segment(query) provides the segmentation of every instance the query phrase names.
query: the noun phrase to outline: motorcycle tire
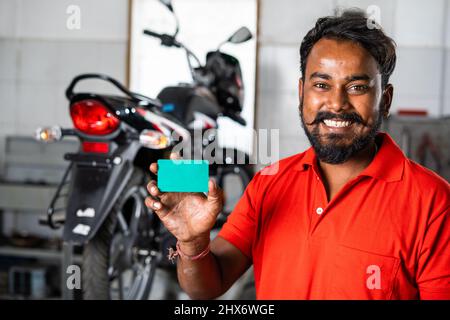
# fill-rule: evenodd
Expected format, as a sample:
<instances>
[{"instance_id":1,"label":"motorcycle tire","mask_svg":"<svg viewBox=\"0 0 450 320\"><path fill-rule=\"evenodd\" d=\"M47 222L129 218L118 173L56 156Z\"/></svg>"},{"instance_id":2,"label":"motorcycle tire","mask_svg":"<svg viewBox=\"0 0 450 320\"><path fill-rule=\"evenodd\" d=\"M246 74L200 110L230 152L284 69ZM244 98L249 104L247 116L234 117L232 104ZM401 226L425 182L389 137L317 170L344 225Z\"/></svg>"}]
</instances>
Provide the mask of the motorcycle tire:
<instances>
[{"instance_id":1,"label":"motorcycle tire","mask_svg":"<svg viewBox=\"0 0 450 320\"><path fill-rule=\"evenodd\" d=\"M147 177L142 170L135 168L133 175L116 202L113 208L106 218L99 230L95 235L85 246L83 250L82 267L82 279L83 299L90 300L109 300L118 297L113 297L111 291L111 271L112 256L116 256L112 252L114 241L120 229L120 218L123 208L132 196L137 201L143 201L139 205L145 210L145 196L141 190L146 187ZM149 271L151 273L142 278L141 282L146 282L136 284L141 288L146 288L143 290L126 296L119 294L119 299L142 300L147 299L156 268L156 261L152 261ZM128 214L127 220L131 219L135 214Z\"/></svg>"}]
</instances>

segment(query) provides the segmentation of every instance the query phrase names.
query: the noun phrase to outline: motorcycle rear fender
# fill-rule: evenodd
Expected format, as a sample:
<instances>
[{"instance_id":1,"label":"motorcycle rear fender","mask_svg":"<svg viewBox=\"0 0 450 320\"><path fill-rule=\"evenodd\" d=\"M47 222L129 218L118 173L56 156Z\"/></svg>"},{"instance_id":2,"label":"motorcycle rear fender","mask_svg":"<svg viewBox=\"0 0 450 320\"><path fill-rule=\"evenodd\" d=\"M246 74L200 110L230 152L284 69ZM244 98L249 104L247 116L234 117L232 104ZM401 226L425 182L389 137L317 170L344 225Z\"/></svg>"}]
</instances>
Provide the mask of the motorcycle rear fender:
<instances>
[{"instance_id":1,"label":"motorcycle rear fender","mask_svg":"<svg viewBox=\"0 0 450 320\"><path fill-rule=\"evenodd\" d=\"M136 143L131 143L119 156L123 159L119 165L112 164L108 166L90 165L84 162L74 161L71 178L63 235L63 240L72 242L76 244L83 244L92 239L112 210L119 196L123 191L131 176L134 170L133 161L139 147Z\"/></svg>"}]
</instances>

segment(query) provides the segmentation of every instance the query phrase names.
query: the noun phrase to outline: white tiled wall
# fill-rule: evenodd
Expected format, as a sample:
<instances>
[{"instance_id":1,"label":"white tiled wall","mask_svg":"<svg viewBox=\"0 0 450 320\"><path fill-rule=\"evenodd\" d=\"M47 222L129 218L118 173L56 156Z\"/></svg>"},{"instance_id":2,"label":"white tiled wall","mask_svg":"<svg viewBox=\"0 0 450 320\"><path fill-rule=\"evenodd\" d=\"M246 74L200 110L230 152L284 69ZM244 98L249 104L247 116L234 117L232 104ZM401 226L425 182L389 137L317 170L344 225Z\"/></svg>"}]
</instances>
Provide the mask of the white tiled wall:
<instances>
[{"instance_id":1,"label":"white tiled wall","mask_svg":"<svg viewBox=\"0 0 450 320\"><path fill-rule=\"evenodd\" d=\"M444 16L445 18L444 3L446 0L420 1L422 0L397 0L395 23L395 29L394 38L399 46L426 47L441 47L444 30Z\"/></svg>"},{"instance_id":2,"label":"white tiled wall","mask_svg":"<svg viewBox=\"0 0 450 320\"><path fill-rule=\"evenodd\" d=\"M440 106L441 82L442 70L443 49L436 47L403 47L399 46L397 52L397 64L396 69L390 81L394 84L394 98L391 112L395 112L400 108L427 109L432 115L438 115Z\"/></svg>"},{"instance_id":3,"label":"white tiled wall","mask_svg":"<svg viewBox=\"0 0 450 320\"><path fill-rule=\"evenodd\" d=\"M450 116L450 76L449 78L450 72L450 1L447 1L446 7L447 11L446 18L445 24L446 22L445 35L446 40L445 43L446 50L445 55L445 69L444 71L446 76L446 80L444 84L444 104L443 113Z\"/></svg>"},{"instance_id":4,"label":"white tiled wall","mask_svg":"<svg viewBox=\"0 0 450 320\"><path fill-rule=\"evenodd\" d=\"M304 1L288 0L283 1L269 0L261 0L260 8L259 39L259 48L258 101L256 115L257 119L256 124L258 128L280 129L279 142L280 149L279 159L305 150L309 145L301 127L298 111L298 97L297 88L300 75L299 58L299 45L306 32L312 28L317 18L326 15L332 15L337 1L329 0L317 0L313 3Z\"/></svg>"},{"instance_id":5,"label":"white tiled wall","mask_svg":"<svg viewBox=\"0 0 450 320\"><path fill-rule=\"evenodd\" d=\"M380 22L384 30L389 36L393 36L395 31L396 20L395 16L396 12L397 0L337 0L335 5L339 8L360 8L366 10L371 6L377 6L380 10Z\"/></svg>"},{"instance_id":6,"label":"white tiled wall","mask_svg":"<svg viewBox=\"0 0 450 320\"><path fill-rule=\"evenodd\" d=\"M354 7L358 7L365 10L372 5L379 6L381 24L388 35L394 38L398 46L398 60L397 67L391 79L395 89L392 113L400 108L425 109L432 115L450 114L450 52L450 9L449 0L424 1L416 0L316 0L312 2L291 0L261 0L260 16L258 105L256 115L258 128L280 128L280 158L307 149L308 142L300 125L298 115L297 82L300 75L299 68L299 45L303 37L319 17L333 14L336 8L340 9ZM441 96L445 97L445 104L442 105ZM446 59L446 71L442 66ZM445 44L448 51L444 57ZM442 85L442 78L446 79Z\"/></svg>"},{"instance_id":7,"label":"white tiled wall","mask_svg":"<svg viewBox=\"0 0 450 320\"><path fill-rule=\"evenodd\" d=\"M443 113L446 115L450 115L450 79L448 75L450 75L450 50L447 46L446 50L445 61L446 59L445 67L445 71L444 71L447 78L447 80L444 85L444 108Z\"/></svg>"},{"instance_id":8,"label":"white tiled wall","mask_svg":"<svg viewBox=\"0 0 450 320\"><path fill-rule=\"evenodd\" d=\"M19 9L18 18L20 22L17 26L17 36L25 38L54 39L61 39L65 40L69 39L111 41L125 41L127 37L127 30L128 0L13 0ZM67 13L68 7L73 5L80 7L81 27L79 30L71 30L66 27L66 22L71 13ZM12 0L5 0L8 2Z\"/></svg>"},{"instance_id":9,"label":"white tiled wall","mask_svg":"<svg viewBox=\"0 0 450 320\"><path fill-rule=\"evenodd\" d=\"M381 10L381 23L388 35L392 36L398 45L398 65L391 80L395 88L393 112L399 108L425 108L433 115L450 114L450 9L449 0L422 1L418 0L319 0L313 1L285 0L260 0L259 43L259 63L256 116L257 128L280 128L280 158L306 149L308 145L298 118L297 80L300 75L298 49L302 38L320 16L333 14L335 8L358 7L365 9L370 5L378 5ZM28 134L38 125L56 123L70 125L63 91L72 77L80 72L102 72L110 74L122 81L126 78L126 68L128 0L0 0L0 136L11 133ZM81 10L81 30L71 30L66 29L67 5L77 4ZM102 90L107 90L103 85L93 83L88 86Z\"/></svg>"},{"instance_id":10,"label":"white tiled wall","mask_svg":"<svg viewBox=\"0 0 450 320\"><path fill-rule=\"evenodd\" d=\"M15 37L16 35L17 23L16 19L18 10L19 9L17 3L19 1L13 0L2 0L0 3L0 37Z\"/></svg>"},{"instance_id":11,"label":"white tiled wall","mask_svg":"<svg viewBox=\"0 0 450 320\"><path fill-rule=\"evenodd\" d=\"M265 93L270 93L282 92L287 93L296 92L296 85L298 82L299 74L299 50L297 45L291 45L271 43L266 45L263 41L260 44L259 56L260 60L259 71L259 89Z\"/></svg>"},{"instance_id":12,"label":"white tiled wall","mask_svg":"<svg viewBox=\"0 0 450 320\"><path fill-rule=\"evenodd\" d=\"M99 72L109 74L123 83L126 79L126 67L128 24L128 0L0 0L0 148L2 148L4 136L10 134L31 135L38 126L57 124L65 126L71 125L68 110L68 103L63 93L73 77L78 74L88 72ZM71 30L67 28L66 23L70 15L66 12L69 5L77 5L80 10L80 30ZM110 91L111 87L98 82L89 82L89 90ZM0 152L0 169L3 159L3 148ZM87 85L79 86L86 89Z\"/></svg>"},{"instance_id":13,"label":"white tiled wall","mask_svg":"<svg viewBox=\"0 0 450 320\"><path fill-rule=\"evenodd\" d=\"M290 44L294 46L301 41L305 32L311 28L317 18L325 14L327 15L331 14L336 2L332 0L323 0L311 2L307 1L289 0L284 0L280 1L274 0L261 0L260 17L260 39L261 43Z\"/></svg>"}]
</instances>

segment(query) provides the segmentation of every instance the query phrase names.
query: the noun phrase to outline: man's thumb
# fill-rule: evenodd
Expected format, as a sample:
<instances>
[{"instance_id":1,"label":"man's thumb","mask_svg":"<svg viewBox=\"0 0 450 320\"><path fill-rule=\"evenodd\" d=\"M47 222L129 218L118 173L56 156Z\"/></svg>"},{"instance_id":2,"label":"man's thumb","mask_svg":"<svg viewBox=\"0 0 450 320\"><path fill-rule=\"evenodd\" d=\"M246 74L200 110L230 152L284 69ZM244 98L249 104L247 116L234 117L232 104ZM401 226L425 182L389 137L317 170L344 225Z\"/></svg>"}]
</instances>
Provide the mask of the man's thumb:
<instances>
[{"instance_id":1,"label":"man's thumb","mask_svg":"<svg viewBox=\"0 0 450 320\"><path fill-rule=\"evenodd\" d=\"M222 193L220 189L217 185L215 179L211 178L208 183L208 191L207 200L209 204L216 206L222 206Z\"/></svg>"}]
</instances>

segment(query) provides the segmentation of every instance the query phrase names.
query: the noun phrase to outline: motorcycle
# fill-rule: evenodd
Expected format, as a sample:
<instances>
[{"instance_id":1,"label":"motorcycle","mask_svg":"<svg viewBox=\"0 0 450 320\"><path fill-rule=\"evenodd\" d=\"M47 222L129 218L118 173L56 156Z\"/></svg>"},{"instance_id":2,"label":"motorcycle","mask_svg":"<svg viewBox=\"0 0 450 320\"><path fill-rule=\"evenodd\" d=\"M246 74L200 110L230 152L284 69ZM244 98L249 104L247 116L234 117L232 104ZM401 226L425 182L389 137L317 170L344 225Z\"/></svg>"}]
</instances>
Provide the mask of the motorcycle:
<instances>
[{"instance_id":1,"label":"motorcycle","mask_svg":"<svg viewBox=\"0 0 450 320\"><path fill-rule=\"evenodd\" d=\"M78 138L80 145L78 152L65 154L65 158L69 163L48 209L45 224L54 229L63 228L62 243L80 246L82 250L81 270L83 299L149 299L157 269L175 270L166 257L169 247L173 247L176 240L165 228L157 217L144 203L147 193L146 186L150 180L156 178L148 169L150 164L164 158L181 145L191 145L194 152L182 154L183 158L195 157L210 160L210 175L215 177L221 189L234 191L239 183L239 197L254 174L249 161L249 156L238 150L218 147L209 148L215 141L216 118L220 116L227 116L245 125L239 113L242 109L243 87L238 60L217 50L208 54L206 65L193 68L190 59L196 56L172 36L159 34L146 30L146 34L158 37L167 45L185 48L194 81L193 85L172 87L163 89L156 100L129 90L113 78L100 74L83 74L74 78L66 90L70 114L74 127L69 129L56 126L39 128L36 133L36 139L43 142L55 142L70 136ZM113 95L73 91L79 82L87 79L97 79L108 82L119 90L121 95ZM232 209L232 197L228 196L212 233L216 233ZM241 28L226 41L237 43L250 36ZM203 135L195 140L196 132L205 132L213 130L213 134ZM176 137L181 138L183 144L177 143ZM171 8L170 2L165 1L167 7ZM205 150L214 150L207 154Z\"/></svg>"},{"instance_id":2,"label":"motorcycle","mask_svg":"<svg viewBox=\"0 0 450 320\"><path fill-rule=\"evenodd\" d=\"M179 23L170 0L160 0L174 16L176 23L176 28L173 35L163 34L147 29L143 31L144 35L150 36L160 40L162 46L184 50L192 79L192 83L181 83L177 85L163 88L156 97L162 104L161 110L179 120L189 131L191 144L186 148L186 144L180 144L174 149L186 158L205 159L211 163L210 170L213 176L217 176L219 186L224 186L223 177L228 174L237 173L242 170L251 178L254 174L249 155L235 149L219 148L217 144L218 117L227 117L245 127L246 121L240 116L244 103L245 91L239 59L220 51L221 47L227 43L240 44L252 39L252 34L247 27L242 27L237 30L226 40L220 43L217 49L206 54L206 63L202 65L199 58L184 44L177 39L179 28ZM243 164L237 168L233 168L225 164ZM219 216L220 222L224 222L223 216ZM197 66L193 66L193 60Z\"/></svg>"}]
</instances>

